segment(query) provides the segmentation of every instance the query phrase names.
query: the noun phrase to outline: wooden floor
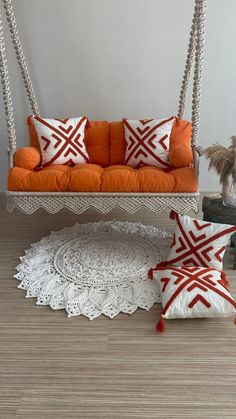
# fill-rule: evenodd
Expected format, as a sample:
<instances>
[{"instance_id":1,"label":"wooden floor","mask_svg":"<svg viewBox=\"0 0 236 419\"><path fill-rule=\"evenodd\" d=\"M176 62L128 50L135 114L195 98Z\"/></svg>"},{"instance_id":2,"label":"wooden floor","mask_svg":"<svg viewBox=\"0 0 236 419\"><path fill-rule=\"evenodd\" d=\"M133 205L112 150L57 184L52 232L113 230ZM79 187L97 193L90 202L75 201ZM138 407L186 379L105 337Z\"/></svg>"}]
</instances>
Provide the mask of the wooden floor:
<instances>
[{"instance_id":1,"label":"wooden floor","mask_svg":"<svg viewBox=\"0 0 236 419\"><path fill-rule=\"evenodd\" d=\"M94 212L78 216L66 212L55 215L40 214L28 216L19 213L7 214L2 199L0 211L0 249L1 253L0 272L0 419L20 418L24 419L53 418L105 419L114 418L136 418L223 419L236 418L236 329L231 320L180 320L167 322L167 329L165 335L157 335L154 329L161 308L158 304L149 312L139 310L131 316L121 314L113 320L101 317L93 321L78 317L69 320L64 311L53 311L46 307L35 306L35 299L24 299L24 292L16 288L17 282L13 277L19 257L30 244L49 234L51 230L57 230L65 226L103 219L133 220L166 228L171 232L174 224L164 215L156 217L147 213L138 213L134 216L130 217L118 211L102 217ZM236 281L235 272L227 269L231 281L233 294L236 295ZM230 267L233 259L227 254L225 267Z\"/></svg>"}]
</instances>

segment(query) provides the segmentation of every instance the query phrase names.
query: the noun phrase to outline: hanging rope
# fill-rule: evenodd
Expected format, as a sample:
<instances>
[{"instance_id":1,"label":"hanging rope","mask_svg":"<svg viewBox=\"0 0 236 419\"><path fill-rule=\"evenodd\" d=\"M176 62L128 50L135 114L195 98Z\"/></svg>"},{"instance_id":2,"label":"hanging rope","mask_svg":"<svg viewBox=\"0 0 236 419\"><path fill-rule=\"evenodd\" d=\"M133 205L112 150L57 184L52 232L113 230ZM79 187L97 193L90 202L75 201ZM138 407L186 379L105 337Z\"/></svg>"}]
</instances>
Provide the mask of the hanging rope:
<instances>
[{"instance_id":1,"label":"hanging rope","mask_svg":"<svg viewBox=\"0 0 236 419\"><path fill-rule=\"evenodd\" d=\"M194 15L193 18L189 41L188 50L184 73L181 88L179 99L179 103L178 116L181 120L183 118L185 110L187 94L193 63L196 49L196 37L197 25L198 9L198 5L199 4L195 3Z\"/></svg>"},{"instance_id":2,"label":"hanging rope","mask_svg":"<svg viewBox=\"0 0 236 419\"><path fill-rule=\"evenodd\" d=\"M6 15L11 36L15 50L17 59L26 91L32 111L34 115L39 115L39 110L36 98L27 66L23 50L21 44L17 25L13 9L11 0L3 0L3 4L5 9Z\"/></svg>"},{"instance_id":3,"label":"hanging rope","mask_svg":"<svg viewBox=\"0 0 236 419\"><path fill-rule=\"evenodd\" d=\"M0 12L0 69L1 79L3 94L4 107L9 141L8 153L9 157L9 167L13 167L13 156L16 149L16 135L14 119L14 114L12 98L9 77L7 62L6 51L5 47L3 29L1 11Z\"/></svg>"},{"instance_id":4,"label":"hanging rope","mask_svg":"<svg viewBox=\"0 0 236 419\"><path fill-rule=\"evenodd\" d=\"M192 68L194 63L193 89L192 96L192 135L191 142L192 148L202 155L202 148L198 144L199 131L200 113L201 87L203 58L205 39L205 26L206 4L207 0L195 0L194 15L189 40L188 51L179 99L178 117L182 119L184 115L187 95Z\"/></svg>"},{"instance_id":5,"label":"hanging rope","mask_svg":"<svg viewBox=\"0 0 236 419\"><path fill-rule=\"evenodd\" d=\"M200 118L200 111L201 91L202 71L205 40L205 26L206 4L206 0L196 0L198 9L197 12L197 27L196 44L195 65L193 81L192 109L192 138L191 140L192 148L197 150L201 155L201 148L198 147L199 126Z\"/></svg>"}]
</instances>

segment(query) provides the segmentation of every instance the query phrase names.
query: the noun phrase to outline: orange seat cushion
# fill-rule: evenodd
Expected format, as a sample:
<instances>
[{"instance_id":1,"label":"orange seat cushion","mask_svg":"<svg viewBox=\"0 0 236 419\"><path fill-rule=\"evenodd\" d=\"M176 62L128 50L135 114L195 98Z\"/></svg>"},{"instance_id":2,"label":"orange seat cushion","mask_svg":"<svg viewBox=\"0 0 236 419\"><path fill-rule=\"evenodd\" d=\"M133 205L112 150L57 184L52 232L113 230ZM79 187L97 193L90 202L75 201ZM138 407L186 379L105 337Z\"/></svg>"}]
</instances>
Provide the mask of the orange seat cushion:
<instances>
[{"instance_id":1,"label":"orange seat cushion","mask_svg":"<svg viewBox=\"0 0 236 419\"><path fill-rule=\"evenodd\" d=\"M100 166L91 164L84 164L73 168L61 165L56 165L50 166L38 171L32 171L19 167L10 168L8 179L8 190L13 191L58 192L64 192L68 191L79 192L152 192L168 193L175 192L196 192L198 187L195 169L190 167L175 169L168 172L162 170L154 167L144 167L138 170L127 166L118 165L109 167L104 169Z\"/></svg>"},{"instance_id":2,"label":"orange seat cushion","mask_svg":"<svg viewBox=\"0 0 236 419\"><path fill-rule=\"evenodd\" d=\"M194 168L186 167L187 168L176 169L166 172L161 169L154 167L144 167L137 170L127 166L117 165L106 168L103 173L101 187L101 192L135 192L158 193L185 192L196 192L198 187L196 173Z\"/></svg>"},{"instance_id":3,"label":"orange seat cushion","mask_svg":"<svg viewBox=\"0 0 236 419\"><path fill-rule=\"evenodd\" d=\"M189 167L182 167L184 168L175 169L170 172L172 176L173 176L175 181L175 185L173 191L173 192L177 192L181 193L184 192L188 193L195 192L198 190L198 181L195 168Z\"/></svg>"},{"instance_id":4,"label":"orange seat cushion","mask_svg":"<svg viewBox=\"0 0 236 419\"><path fill-rule=\"evenodd\" d=\"M9 172L8 183L8 190L20 191L39 192L63 192L67 191L68 179L68 173L71 167L59 165L52 165L54 166L49 166L39 171L29 171L29 170L17 167L12 168Z\"/></svg>"},{"instance_id":5,"label":"orange seat cushion","mask_svg":"<svg viewBox=\"0 0 236 419\"><path fill-rule=\"evenodd\" d=\"M85 164L76 166L70 170L68 178L67 190L73 192L99 192L101 185L101 176L103 172L103 168L97 165L91 164Z\"/></svg>"},{"instance_id":6,"label":"orange seat cushion","mask_svg":"<svg viewBox=\"0 0 236 419\"><path fill-rule=\"evenodd\" d=\"M169 157L171 165L174 167L181 167L188 166L192 163L193 157L190 143L191 141L191 123L187 121L177 119L174 123L171 133L170 140L170 153ZM110 165L120 165L124 162L126 146L124 126L122 121L117 122L110 122ZM182 156L181 149L179 155L177 146L185 146L185 156Z\"/></svg>"},{"instance_id":7,"label":"orange seat cushion","mask_svg":"<svg viewBox=\"0 0 236 419\"><path fill-rule=\"evenodd\" d=\"M36 172L21 168L15 167L9 171L8 184L8 190L38 192L64 192L68 191L75 192L100 192L101 174L104 170L99 166L87 164L72 167L61 165L54 165L46 167L41 170Z\"/></svg>"},{"instance_id":8,"label":"orange seat cushion","mask_svg":"<svg viewBox=\"0 0 236 419\"><path fill-rule=\"evenodd\" d=\"M173 177L170 173L167 173L161 169L154 167L144 167L139 170L140 192L165 192L163 193L172 192L174 189L175 185L175 181Z\"/></svg>"},{"instance_id":9,"label":"orange seat cushion","mask_svg":"<svg viewBox=\"0 0 236 419\"><path fill-rule=\"evenodd\" d=\"M105 121L89 121L89 126L85 132L85 143L87 151L89 155L90 163L99 165L106 168L109 164L109 136L110 126L109 122ZM31 115L27 119L28 128L31 146L39 148L39 143L37 133L35 129L33 121Z\"/></svg>"},{"instance_id":10,"label":"orange seat cushion","mask_svg":"<svg viewBox=\"0 0 236 419\"><path fill-rule=\"evenodd\" d=\"M105 169L104 170L102 181L101 190L103 192L139 192L139 185L138 170L132 168L128 166L122 165L117 165L115 166L111 166Z\"/></svg>"}]
</instances>

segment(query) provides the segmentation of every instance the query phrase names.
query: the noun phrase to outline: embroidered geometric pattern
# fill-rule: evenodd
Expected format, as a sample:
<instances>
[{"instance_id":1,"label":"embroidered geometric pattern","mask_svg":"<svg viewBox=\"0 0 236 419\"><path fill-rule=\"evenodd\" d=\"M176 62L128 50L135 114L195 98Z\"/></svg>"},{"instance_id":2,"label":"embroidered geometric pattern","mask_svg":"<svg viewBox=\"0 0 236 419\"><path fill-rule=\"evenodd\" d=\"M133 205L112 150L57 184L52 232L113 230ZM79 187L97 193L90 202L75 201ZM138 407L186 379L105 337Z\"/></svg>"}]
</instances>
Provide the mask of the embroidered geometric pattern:
<instances>
[{"instance_id":1,"label":"embroidered geometric pattern","mask_svg":"<svg viewBox=\"0 0 236 419\"><path fill-rule=\"evenodd\" d=\"M171 216L172 218L176 219L177 224L170 251L168 258L168 263L179 266L181 265L194 266L200 266L211 267L222 270L222 262L226 247L231 235L236 231L236 226L212 223L193 219L187 216L180 216L176 213L172 211Z\"/></svg>"},{"instance_id":2,"label":"embroidered geometric pattern","mask_svg":"<svg viewBox=\"0 0 236 419\"><path fill-rule=\"evenodd\" d=\"M169 318L208 317L219 317L230 316L236 312L236 302L229 293L224 277L224 273L215 269L200 267L184 267L180 268L172 266L163 267L157 268L157 273L161 291L163 311L162 312L162 318Z\"/></svg>"},{"instance_id":3,"label":"embroidered geometric pattern","mask_svg":"<svg viewBox=\"0 0 236 419\"><path fill-rule=\"evenodd\" d=\"M126 149L124 164L136 168L143 166L155 166L166 170L170 165L168 161L170 135L175 117L172 117L167 119L153 120L155 119L143 120L133 120L123 119L125 131Z\"/></svg>"},{"instance_id":4,"label":"embroidered geometric pattern","mask_svg":"<svg viewBox=\"0 0 236 419\"><path fill-rule=\"evenodd\" d=\"M34 116L33 119L34 124L39 140L42 157L42 166L46 166L54 164L58 164L71 165L87 163L90 160L84 143L84 133L87 122L87 118L85 117L67 119L47 119Z\"/></svg>"}]
</instances>

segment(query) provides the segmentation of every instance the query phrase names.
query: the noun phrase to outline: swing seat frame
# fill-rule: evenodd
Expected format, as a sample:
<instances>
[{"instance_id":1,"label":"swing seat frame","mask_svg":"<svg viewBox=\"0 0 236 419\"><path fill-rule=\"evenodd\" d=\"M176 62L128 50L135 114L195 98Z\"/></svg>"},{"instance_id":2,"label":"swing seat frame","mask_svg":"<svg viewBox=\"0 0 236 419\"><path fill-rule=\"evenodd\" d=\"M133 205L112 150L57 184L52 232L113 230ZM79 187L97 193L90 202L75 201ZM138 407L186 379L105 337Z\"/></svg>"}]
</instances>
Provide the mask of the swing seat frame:
<instances>
[{"instance_id":1,"label":"swing seat frame","mask_svg":"<svg viewBox=\"0 0 236 419\"><path fill-rule=\"evenodd\" d=\"M104 193L100 192L96 193L91 192L87 193L67 192L68 193L55 192L51 193L43 192L16 192L6 191L8 212L12 212L15 208L23 212L30 215L39 209L43 209L49 213L54 214L65 208L77 214L83 213L85 210L93 209L103 214L105 214L116 208L123 210L129 214L133 214L140 209L144 209L156 214L164 210L174 210L181 213L185 213L191 211L198 212L199 193L173 193L175 194L161 193Z\"/></svg>"}]
</instances>

